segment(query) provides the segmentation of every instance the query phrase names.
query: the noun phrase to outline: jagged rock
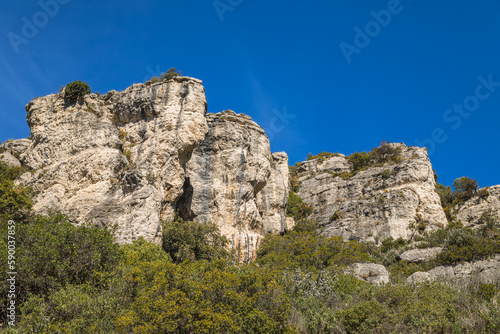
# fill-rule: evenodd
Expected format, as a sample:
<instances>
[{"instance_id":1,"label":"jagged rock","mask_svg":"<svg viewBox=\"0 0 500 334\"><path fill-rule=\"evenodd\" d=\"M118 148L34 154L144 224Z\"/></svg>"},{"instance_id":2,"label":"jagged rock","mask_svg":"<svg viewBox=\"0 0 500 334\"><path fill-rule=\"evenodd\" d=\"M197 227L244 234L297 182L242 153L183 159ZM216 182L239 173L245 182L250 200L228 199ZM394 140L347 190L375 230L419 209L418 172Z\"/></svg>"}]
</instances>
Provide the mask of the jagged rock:
<instances>
[{"instance_id":1,"label":"jagged rock","mask_svg":"<svg viewBox=\"0 0 500 334\"><path fill-rule=\"evenodd\" d=\"M10 166L15 167L20 167L21 163L19 160L20 155L25 152L29 145L31 141L28 139L19 139L17 140L9 140L4 143L0 145L0 161Z\"/></svg>"},{"instance_id":2,"label":"jagged rock","mask_svg":"<svg viewBox=\"0 0 500 334\"><path fill-rule=\"evenodd\" d=\"M422 262L435 258L437 254L441 253L443 249L442 247L433 247L435 248L415 249L409 250L404 252L400 255L401 259L410 262L419 263L417 262Z\"/></svg>"},{"instance_id":3,"label":"jagged rock","mask_svg":"<svg viewBox=\"0 0 500 334\"><path fill-rule=\"evenodd\" d=\"M460 280L469 283L474 283L478 282L487 283L497 283L500 276L500 255L497 255L490 259L476 262L459 264L454 266L439 266L427 272L416 272L406 279L408 283L416 283L428 280L440 280L449 281Z\"/></svg>"},{"instance_id":4,"label":"jagged rock","mask_svg":"<svg viewBox=\"0 0 500 334\"><path fill-rule=\"evenodd\" d=\"M377 285L389 283L389 273L385 267L381 264L367 263L354 263L347 268L346 273L352 275L358 279L366 281L372 284Z\"/></svg>"},{"instance_id":5,"label":"jagged rock","mask_svg":"<svg viewBox=\"0 0 500 334\"><path fill-rule=\"evenodd\" d=\"M272 153L271 173L266 185L257 195L257 205L263 217L263 227L262 234L270 233L275 234L283 232L292 228L294 224L294 219L286 216L286 211L289 189L289 174L288 157L285 152Z\"/></svg>"},{"instance_id":6,"label":"jagged rock","mask_svg":"<svg viewBox=\"0 0 500 334\"><path fill-rule=\"evenodd\" d=\"M360 171L354 176L346 180L332 173L350 172L351 167L344 156L339 155L324 159L314 159L300 164L297 169L299 181L301 185L298 195L314 208L310 218L316 219L323 228L323 233L329 236L341 236L346 240L370 241L379 242L388 237L409 239L415 232L415 228L420 222L424 224L427 231L445 227L447 222L439 197L435 190L434 173L425 148L407 147L403 144L387 144L394 148L400 147L402 160L398 163L387 163L380 167L373 167Z\"/></svg>"},{"instance_id":7,"label":"jagged rock","mask_svg":"<svg viewBox=\"0 0 500 334\"><path fill-rule=\"evenodd\" d=\"M150 85L136 84L121 92L111 91L105 95L91 94L75 102L65 101L64 92L35 99L26 106L28 123L31 129L32 139L28 149L21 155L22 162L36 172L23 174L18 182L33 187L36 194L34 209L41 214L50 209L62 211L74 222L86 222L108 227L116 225L116 236L120 243L131 242L141 236L150 241L159 241L161 237L160 218L167 219L172 218L175 206L182 193L185 177L185 166L193 150L204 138L207 131L205 94L200 80L185 77Z\"/></svg>"},{"instance_id":8,"label":"jagged rock","mask_svg":"<svg viewBox=\"0 0 500 334\"><path fill-rule=\"evenodd\" d=\"M464 203L453 208L453 211L457 219L461 221L464 227L469 227L476 228L481 227L479 223L481 216L485 211L489 210L500 219L500 185L480 189L477 193L484 192L489 195L483 197L479 196L475 196Z\"/></svg>"},{"instance_id":9,"label":"jagged rock","mask_svg":"<svg viewBox=\"0 0 500 334\"><path fill-rule=\"evenodd\" d=\"M407 282L410 283L417 283L424 282L430 280L430 276L428 272L415 272L407 278Z\"/></svg>"},{"instance_id":10,"label":"jagged rock","mask_svg":"<svg viewBox=\"0 0 500 334\"><path fill-rule=\"evenodd\" d=\"M271 155L269 141L263 130L248 116L231 111L215 114L206 114L206 100L201 80L185 77L177 77L171 80L150 84L136 84L121 92L111 91L104 95L90 94L77 101L66 101L64 92L35 99L26 106L32 139L26 149L26 139L18 144L21 161L33 172L23 174L17 182L26 186L32 186L36 194L34 210L43 214L52 209L66 214L74 223L86 222L104 227L114 228L119 243L129 243L142 236L149 241L159 242L161 238L161 221L173 218L176 211L184 218L217 223L223 233L241 253L241 260L248 261L254 258L259 243L266 232L278 233L292 227L294 223L285 217L286 199L288 195L288 158L284 152Z\"/></svg>"},{"instance_id":11,"label":"jagged rock","mask_svg":"<svg viewBox=\"0 0 500 334\"><path fill-rule=\"evenodd\" d=\"M6 142L1 145L0 144L0 149L8 150L12 152L14 154L19 155L23 153L27 150L31 143L32 142L28 139L22 138L24 139L11 140Z\"/></svg>"},{"instance_id":12,"label":"jagged rock","mask_svg":"<svg viewBox=\"0 0 500 334\"><path fill-rule=\"evenodd\" d=\"M272 156L270 150L269 141L263 130L246 115L236 114L231 110L216 114L207 114L209 129L205 139L194 151L191 159L187 164L187 182L184 186L184 198L180 203L179 211L184 218L198 220L202 222L214 222L220 227L222 234L227 236L234 248L241 250L241 259L246 263L254 258L260 241L266 232L278 233L287 229L285 217L286 199L288 195L288 159L285 153L278 153Z\"/></svg>"},{"instance_id":13,"label":"jagged rock","mask_svg":"<svg viewBox=\"0 0 500 334\"><path fill-rule=\"evenodd\" d=\"M14 167L20 167L21 165L20 161L8 151L1 152L0 150L0 162L4 163L9 166Z\"/></svg>"}]
</instances>

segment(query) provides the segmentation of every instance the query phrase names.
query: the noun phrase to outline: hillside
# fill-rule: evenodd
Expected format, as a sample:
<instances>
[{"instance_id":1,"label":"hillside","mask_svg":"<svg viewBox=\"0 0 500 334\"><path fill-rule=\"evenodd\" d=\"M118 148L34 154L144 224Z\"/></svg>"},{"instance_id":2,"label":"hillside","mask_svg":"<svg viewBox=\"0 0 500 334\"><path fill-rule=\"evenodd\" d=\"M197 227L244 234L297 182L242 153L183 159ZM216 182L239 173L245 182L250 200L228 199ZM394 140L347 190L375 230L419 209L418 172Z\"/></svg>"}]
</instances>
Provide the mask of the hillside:
<instances>
[{"instance_id":1,"label":"hillside","mask_svg":"<svg viewBox=\"0 0 500 334\"><path fill-rule=\"evenodd\" d=\"M2 261L3 272L15 272L15 284L4 285L0 298L3 329L8 327L10 302L14 299L17 327L11 326L5 333L261 333L442 333L475 332L496 333L500 331L500 185L479 189L476 181L464 176L456 180L452 188L441 185L424 148L409 147L402 143L384 143L368 152L360 152L349 155L325 152L290 167L285 152L272 153L266 132L248 116L230 110L208 114L204 87L199 79L175 76L133 85L122 92L84 93L74 98L67 90L35 99L26 106L30 138L9 141L0 145L0 227L5 236L15 235L14 268ZM0 244L1 257L9 258L9 240L5 237ZM16 294L8 295L14 285Z\"/></svg>"}]
</instances>

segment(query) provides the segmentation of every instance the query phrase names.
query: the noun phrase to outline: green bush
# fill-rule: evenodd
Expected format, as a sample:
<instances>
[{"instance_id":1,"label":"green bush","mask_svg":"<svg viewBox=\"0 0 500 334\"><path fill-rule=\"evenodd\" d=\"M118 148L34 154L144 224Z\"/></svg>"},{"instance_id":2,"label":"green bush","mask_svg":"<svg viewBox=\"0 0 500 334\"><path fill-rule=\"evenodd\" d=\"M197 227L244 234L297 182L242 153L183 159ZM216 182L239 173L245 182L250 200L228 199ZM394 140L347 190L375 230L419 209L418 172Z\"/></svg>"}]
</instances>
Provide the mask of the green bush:
<instances>
[{"instance_id":1,"label":"green bush","mask_svg":"<svg viewBox=\"0 0 500 334\"><path fill-rule=\"evenodd\" d=\"M313 272L324 269L329 267L334 268L344 267L355 262L365 262L370 261L370 256L364 252L363 246L355 241L343 242L342 237L327 237L318 234L317 225L312 221L305 220L299 222L293 229L282 236L272 235L266 235L257 252L257 262L263 265L267 265L276 268L299 268Z\"/></svg>"},{"instance_id":2,"label":"green bush","mask_svg":"<svg viewBox=\"0 0 500 334\"><path fill-rule=\"evenodd\" d=\"M382 175L381 173L382 178L386 179L390 177L391 175L391 171L389 169L385 169L382 173Z\"/></svg>"},{"instance_id":3,"label":"green bush","mask_svg":"<svg viewBox=\"0 0 500 334\"><path fill-rule=\"evenodd\" d=\"M24 170L20 167L12 167L0 162L0 221L6 223L9 219L13 219L19 221L27 217L28 216L32 206L32 193L31 189L13 185L14 181Z\"/></svg>"},{"instance_id":4,"label":"green bush","mask_svg":"<svg viewBox=\"0 0 500 334\"><path fill-rule=\"evenodd\" d=\"M455 198L456 198L462 201L465 201L471 198L475 193L478 187L478 182L468 177L460 177L453 182L454 194Z\"/></svg>"},{"instance_id":5,"label":"green bush","mask_svg":"<svg viewBox=\"0 0 500 334\"><path fill-rule=\"evenodd\" d=\"M192 221L185 221L181 218L177 216L175 220L163 223L163 248L168 255L177 263L187 260L191 261L204 259L208 260L212 260L220 258L226 258L230 255L226 250L228 242L226 238L220 235L217 225L210 223L205 224Z\"/></svg>"},{"instance_id":6,"label":"green bush","mask_svg":"<svg viewBox=\"0 0 500 334\"><path fill-rule=\"evenodd\" d=\"M28 293L41 295L55 291L69 284L80 284L86 282L97 286L101 284L106 272L116 264L120 256L118 245L114 243L110 232L96 227L77 227L69 223L65 217L61 215L53 214L48 217L37 216L29 221L23 222L16 222L16 260L18 296L18 301L24 300ZM1 248L2 258L6 258L6 243L2 237ZM2 224L1 230L6 236L7 224ZM7 269L2 261L2 270Z\"/></svg>"},{"instance_id":7,"label":"green bush","mask_svg":"<svg viewBox=\"0 0 500 334\"><path fill-rule=\"evenodd\" d=\"M91 90L88 84L84 82L80 81L74 81L74 82L67 84L65 88L65 96L67 100L74 100L76 99L84 96L91 93Z\"/></svg>"},{"instance_id":8,"label":"green bush","mask_svg":"<svg viewBox=\"0 0 500 334\"><path fill-rule=\"evenodd\" d=\"M162 74L161 79L169 80L173 78L178 76L182 76L182 73L174 68L170 68L166 73Z\"/></svg>"},{"instance_id":9,"label":"green bush","mask_svg":"<svg viewBox=\"0 0 500 334\"><path fill-rule=\"evenodd\" d=\"M287 207L287 216L292 217L297 221L307 218L312 212L312 207L303 201L301 197L296 194L292 191L290 191L288 196Z\"/></svg>"}]
</instances>

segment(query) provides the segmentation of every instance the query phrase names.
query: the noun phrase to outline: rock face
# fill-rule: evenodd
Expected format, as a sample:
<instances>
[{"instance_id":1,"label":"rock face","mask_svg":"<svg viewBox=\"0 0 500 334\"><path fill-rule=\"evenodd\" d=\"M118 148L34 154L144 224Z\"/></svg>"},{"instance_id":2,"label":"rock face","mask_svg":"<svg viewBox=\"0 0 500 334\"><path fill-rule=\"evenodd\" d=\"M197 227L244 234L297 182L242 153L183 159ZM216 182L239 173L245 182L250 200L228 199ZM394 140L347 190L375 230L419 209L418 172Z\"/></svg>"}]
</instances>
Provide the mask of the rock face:
<instances>
[{"instance_id":1,"label":"rock face","mask_svg":"<svg viewBox=\"0 0 500 334\"><path fill-rule=\"evenodd\" d=\"M416 283L428 280L444 280L448 281L459 280L463 280L474 283L478 282L487 283L498 283L498 279L500 276L500 255L498 255L493 258L486 260L469 263L465 263L452 266L439 266L427 272L416 272L406 279L408 283Z\"/></svg>"},{"instance_id":2,"label":"rock face","mask_svg":"<svg viewBox=\"0 0 500 334\"><path fill-rule=\"evenodd\" d=\"M85 96L84 100L69 105L65 100L64 93L51 95L33 100L26 106L28 123L31 129L32 140L28 149L21 156L22 163L37 172L24 174L20 182L34 187L36 193L34 210L43 213L50 209L60 210L75 222L86 222L108 227L116 224L116 235L121 243L131 242L141 236L150 241L158 241L161 236L160 218L167 219L172 217L175 203L180 199L185 177L185 165L194 149L204 138L207 128L205 117L206 105L204 89L199 80L188 78L180 78L152 85L136 84L121 92L112 91L104 95L92 94Z\"/></svg>"},{"instance_id":3,"label":"rock face","mask_svg":"<svg viewBox=\"0 0 500 334\"><path fill-rule=\"evenodd\" d=\"M402 260L415 263L422 262L435 258L437 254L441 253L443 249L442 247L434 247L432 248L418 249L414 249L403 252L400 256Z\"/></svg>"},{"instance_id":4,"label":"rock face","mask_svg":"<svg viewBox=\"0 0 500 334\"><path fill-rule=\"evenodd\" d=\"M357 278L357 279L366 281L374 285L378 285L382 284L389 283L389 273L385 267L381 264L365 263L356 263L348 267L346 273L350 274Z\"/></svg>"},{"instance_id":5,"label":"rock face","mask_svg":"<svg viewBox=\"0 0 500 334\"><path fill-rule=\"evenodd\" d=\"M247 261L253 258L260 240L265 232L279 233L287 229L287 222L284 215L288 190L288 159L285 153L271 154L268 139L263 130L247 116L229 111L222 114L206 114L207 104L201 80L185 77L176 78L151 84L136 84L121 92L112 91L104 95L90 94L75 102L68 102L63 92L35 99L26 106L28 123L31 129L32 140L13 141L4 149L7 153L16 152L25 166L32 169L32 173L24 173L17 182L33 188L36 194L34 210L41 214L55 209L67 215L75 223L90 223L109 228L114 227L118 242L129 243L142 236L149 241L161 242L161 221L173 218L177 210L183 218L215 222L236 248L243 251L242 259Z\"/></svg>"},{"instance_id":6,"label":"rock face","mask_svg":"<svg viewBox=\"0 0 500 334\"><path fill-rule=\"evenodd\" d=\"M346 240L371 241L379 242L388 237L409 239L415 231L414 227L420 224L424 226L427 231L445 227L447 222L439 197L435 190L434 173L425 148L407 147L403 144L387 144L401 149L401 161L397 163L387 163L380 167L372 167L361 171L351 178L344 180L338 173L352 171L351 167L345 156L339 155L324 159L317 158L302 163L297 167L298 179L301 184L298 195L314 208L310 218L316 219L323 228L324 234L331 236L341 236Z\"/></svg>"},{"instance_id":7,"label":"rock face","mask_svg":"<svg viewBox=\"0 0 500 334\"><path fill-rule=\"evenodd\" d=\"M19 160L20 155L26 151L29 146L31 142L29 139L20 139L16 140L10 140L0 145L0 161L10 166L15 167L20 167L21 163Z\"/></svg>"},{"instance_id":8,"label":"rock face","mask_svg":"<svg viewBox=\"0 0 500 334\"><path fill-rule=\"evenodd\" d=\"M483 197L475 196L461 205L455 206L453 209L457 219L461 221L464 227L473 227L471 228L479 227L479 221L483 213L488 210L491 210L493 214L500 218L500 184L495 186L481 189L480 191L487 192L488 195Z\"/></svg>"},{"instance_id":9,"label":"rock face","mask_svg":"<svg viewBox=\"0 0 500 334\"><path fill-rule=\"evenodd\" d=\"M278 153L271 155L268 139L263 130L248 116L230 111L216 114L206 114L209 129L205 139L194 151L191 159L187 164L187 178L184 187L184 199L179 202L181 215L186 219L208 222L214 222L220 227L222 234L227 236L234 248L239 244L244 245L240 257L245 263L254 258L260 241L266 232L278 233L287 229L285 213L288 190L288 159L285 153Z\"/></svg>"}]
</instances>

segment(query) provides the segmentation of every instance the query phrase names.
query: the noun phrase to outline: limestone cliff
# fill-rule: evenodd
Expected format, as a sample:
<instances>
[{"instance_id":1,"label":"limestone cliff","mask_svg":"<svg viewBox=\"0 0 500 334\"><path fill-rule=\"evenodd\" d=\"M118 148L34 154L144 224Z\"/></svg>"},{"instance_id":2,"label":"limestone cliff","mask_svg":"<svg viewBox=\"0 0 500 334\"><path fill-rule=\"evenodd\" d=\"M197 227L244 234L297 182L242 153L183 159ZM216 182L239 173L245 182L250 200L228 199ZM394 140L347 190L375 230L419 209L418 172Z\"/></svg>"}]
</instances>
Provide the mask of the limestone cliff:
<instances>
[{"instance_id":1,"label":"limestone cliff","mask_svg":"<svg viewBox=\"0 0 500 334\"><path fill-rule=\"evenodd\" d=\"M281 232L286 229L285 210L288 191L288 159L285 153L271 154L268 139L263 130L247 116L228 111L223 114L206 114L207 104L201 81L185 76L150 84L136 84L121 92L112 91L104 95L90 94L76 102L68 102L63 92L35 99L26 106L28 123L32 132L31 140L24 139L2 145L5 159L16 165L17 158L32 171L21 176L19 183L33 187L36 194L34 210L40 213L56 210L63 212L75 223L88 223L115 229L118 242L128 243L142 236L147 240L159 242L161 238L161 221L171 219L177 209L184 218L216 222L235 247L243 250L245 261L253 258L259 241L265 232Z\"/></svg>"},{"instance_id":2,"label":"limestone cliff","mask_svg":"<svg viewBox=\"0 0 500 334\"><path fill-rule=\"evenodd\" d=\"M194 150L192 158L187 164L187 172L188 178L185 185L184 200L180 201L180 211L184 218L217 223L223 234L227 236L234 247L239 244L246 245L242 250L241 259L246 262L253 258L263 234L267 232L279 233L287 229L285 211L288 192L288 160L285 153L277 153L271 156L268 139L262 128L252 121L250 117L242 114L235 114L232 110L216 114L207 114L209 129L204 141Z\"/></svg>"},{"instance_id":3,"label":"limestone cliff","mask_svg":"<svg viewBox=\"0 0 500 334\"><path fill-rule=\"evenodd\" d=\"M485 195L483 196L475 196L461 204L454 207L452 212L459 221L466 227L476 228L481 227L480 220L481 216L487 211L491 210L492 215L500 217L500 184L495 186L481 189L477 192Z\"/></svg>"},{"instance_id":4,"label":"limestone cliff","mask_svg":"<svg viewBox=\"0 0 500 334\"><path fill-rule=\"evenodd\" d=\"M380 241L388 237L409 239L419 226L429 231L447 226L447 221L436 190L433 170L425 148L407 147L403 144L387 144L400 151L400 159L361 170L353 176L343 177L346 173L351 172L353 168L344 155L338 154L328 158L317 158L299 164L297 168L298 180L301 184L298 194L304 201L313 206L312 218L317 220L327 235L342 236L345 240Z\"/></svg>"}]
</instances>

